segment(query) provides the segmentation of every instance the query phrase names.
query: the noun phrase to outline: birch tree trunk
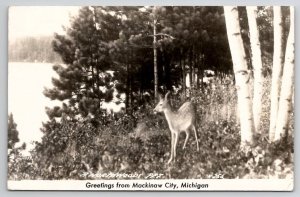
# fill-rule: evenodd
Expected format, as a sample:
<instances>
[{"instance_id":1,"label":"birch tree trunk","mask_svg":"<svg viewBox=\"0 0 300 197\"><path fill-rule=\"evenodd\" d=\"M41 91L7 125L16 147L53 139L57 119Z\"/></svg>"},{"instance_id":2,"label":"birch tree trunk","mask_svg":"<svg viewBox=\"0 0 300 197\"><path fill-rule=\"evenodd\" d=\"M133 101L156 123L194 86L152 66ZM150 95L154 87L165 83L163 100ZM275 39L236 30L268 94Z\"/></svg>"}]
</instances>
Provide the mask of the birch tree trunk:
<instances>
[{"instance_id":1,"label":"birch tree trunk","mask_svg":"<svg viewBox=\"0 0 300 197\"><path fill-rule=\"evenodd\" d=\"M252 57L252 64L254 72L254 88L253 103L252 107L253 111L253 115L255 132L257 133L261 133L260 124L262 108L262 100L263 82L262 65L261 52L261 48L259 38L259 33L256 20L257 16L257 7L253 6L248 6L246 7L247 11L248 22L250 34L250 38Z\"/></svg>"},{"instance_id":2,"label":"birch tree trunk","mask_svg":"<svg viewBox=\"0 0 300 197\"><path fill-rule=\"evenodd\" d=\"M288 128L289 119L289 115L291 112L291 105L293 92L294 78L294 47L295 43L294 38L294 8L292 5L290 8L290 31L288 37L286 48L285 61L283 70L282 83L280 97L278 113L277 120L275 135L274 141L279 140L283 137L284 137Z\"/></svg>"},{"instance_id":3,"label":"birch tree trunk","mask_svg":"<svg viewBox=\"0 0 300 197\"><path fill-rule=\"evenodd\" d=\"M283 31L283 23L281 6L275 6L273 7L274 17L274 46L273 63L271 89L271 105L270 118L269 139L270 141L274 141L274 137L275 135L277 118L278 110L279 97L280 91L281 79L283 67L284 60L283 45L283 38L284 40Z\"/></svg>"},{"instance_id":4,"label":"birch tree trunk","mask_svg":"<svg viewBox=\"0 0 300 197\"><path fill-rule=\"evenodd\" d=\"M243 42L240 31L239 17L237 7L225 6L224 9L226 25L228 39L232 58L233 63L233 67L236 81L236 85L238 100L239 115L240 119L241 133L241 148L247 145L253 143L253 139L254 129L253 122L252 105L250 95L249 81L250 75L247 66L246 57Z\"/></svg>"}]
</instances>

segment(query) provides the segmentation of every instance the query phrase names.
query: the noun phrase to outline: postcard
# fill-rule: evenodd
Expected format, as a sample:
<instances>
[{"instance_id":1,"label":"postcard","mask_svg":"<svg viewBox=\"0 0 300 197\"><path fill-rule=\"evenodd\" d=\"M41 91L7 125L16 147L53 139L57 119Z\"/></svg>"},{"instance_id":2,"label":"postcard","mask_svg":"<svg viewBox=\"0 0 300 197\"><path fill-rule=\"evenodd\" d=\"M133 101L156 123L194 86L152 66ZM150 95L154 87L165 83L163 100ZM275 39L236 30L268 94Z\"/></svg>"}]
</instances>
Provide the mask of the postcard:
<instances>
[{"instance_id":1,"label":"postcard","mask_svg":"<svg viewBox=\"0 0 300 197\"><path fill-rule=\"evenodd\" d=\"M8 85L8 171L7 186L9 190L84 190L121 191L292 191L294 187L294 96L295 63L294 6L157 6L13 6L9 8Z\"/></svg>"}]
</instances>

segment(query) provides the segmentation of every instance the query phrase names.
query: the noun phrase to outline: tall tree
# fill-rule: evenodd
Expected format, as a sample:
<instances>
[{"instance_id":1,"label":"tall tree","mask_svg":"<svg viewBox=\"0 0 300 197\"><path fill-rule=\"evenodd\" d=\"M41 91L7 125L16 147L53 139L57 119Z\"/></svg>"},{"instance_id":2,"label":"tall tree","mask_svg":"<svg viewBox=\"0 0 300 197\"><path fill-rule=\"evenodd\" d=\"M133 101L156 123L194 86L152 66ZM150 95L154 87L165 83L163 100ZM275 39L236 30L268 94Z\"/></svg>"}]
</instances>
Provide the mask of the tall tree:
<instances>
[{"instance_id":1,"label":"tall tree","mask_svg":"<svg viewBox=\"0 0 300 197\"><path fill-rule=\"evenodd\" d=\"M287 42L286 49L285 59L283 71L282 81L278 111L276 130L274 139L275 141L281 139L281 138L286 136L286 132L288 128L289 118L289 116L291 112L292 101L294 81L294 75L295 59L294 55L295 51L294 28L294 8L292 5L290 8L290 29Z\"/></svg>"},{"instance_id":2,"label":"tall tree","mask_svg":"<svg viewBox=\"0 0 300 197\"><path fill-rule=\"evenodd\" d=\"M126 80L122 79L122 75L118 75L118 81L120 81L120 85L125 84L127 86L122 86L126 95L126 108L129 113L131 104L132 103L142 99L145 91L153 92L154 86L153 78L154 74L154 62L158 63L158 61L153 61L153 56L149 56L149 54L153 54L153 17L149 16L151 9L150 7L148 11L142 12L140 11L140 7L129 7L125 6L120 8L119 17L123 18L121 25L121 30L119 34L119 39L113 41L113 46L110 53L115 64L117 65L115 69L120 70L119 73L124 73L121 67L126 67ZM144 74L149 73L151 74Z\"/></svg>"},{"instance_id":3,"label":"tall tree","mask_svg":"<svg viewBox=\"0 0 300 197\"><path fill-rule=\"evenodd\" d=\"M18 135L19 133L17 129L17 125L14 120L13 115L14 114L10 114L8 118L8 149L13 149L16 143L19 142L19 138Z\"/></svg>"},{"instance_id":4,"label":"tall tree","mask_svg":"<svg viewBox=\"0 0 300 197\"><path fill-rule=\"evenodd\" d=\"M51 79L55 88L46 89L44 93L48 98L60 100L66 102L71 109L84 117L91 115L91 117L96 117L101 115L100 103L104 101L108 101L112 100L115 85L114 81L118 74L112 75L105 71L114 70L112 62L109 53L111 47L110 42L118 38L119 34L120 19L115 17L100 7L83 7L79 12L79 16L73 20L71 27L67 31L67 35L56 35L53 44L54 49L62 58L64 65L56 65L52 68L57 72L59 78ZM48 114L55 114L55 109L48 110ZM69 109L63 107L60 111L67 113L64 109ZM57 114L61 116L62 112Z\"/></svg>"},{"instance_id":5,"label":"tall tree","mask_svg":"<svg viewBox=\"0 0 300 197\"><path fill-rule=\"evenodd\" d=\"M158 82L157 65L157 33L157 16L158 18L156 11L157 13L157 9L155 5L153 8L152 14L153 18L153 55L154 61L153 59L154 65L154 93L155 99L158 99Z\"/></svg>"},{"instance_id":6,"label":"tall tree","mask_svg":"<svg viewBox=\"0 0 300 197\"><path fill-rule=\"evenodd\" d=\"M65 66L54 66L59 75L59 79L53 80L55 88L46 90L45 94L52 99L57 99L70 103L70 107L75 109L84 116L102 114L99 105L103 100L111 101L114 87L120 92L126 93L126 106L137 101L144 91L156 94L153 90L156 81L156 87L167 86L169 90L174 86L181 86L185 90L186 74L190 72L191 82L195 81L195 72L200 73L209 68L216 71L225 72L231 71L230 53L227 42L226 31L222 7L169 7L157 7L154 12L152 7L145 8L141 7L84 7L80 12L79 17L74 19L71 28L67 30L67 36L56 35L53 45L55 50L62 58ZM153 35L153 14L159 16L155 35ZM157 60L153 61L153 49L157 47ZM107 69L115 72L113 76L106 74ZM154 67L157 67L156 78L154 72ZM63 110L56 110L58 116ZM157 44L153 46L154 36ZM56 114L50 110L48 110L49 114ZM181 81L177 80L180 75ZM156 62L157 66L152 65Z\"/></svg>"},{"instance_id":7,"label":"tall tree","mask_svg":"<svg viewBox=\"0 0 300 197\"><path fill-rule=\"evenodd\" d=\"M254 125L253 126L252 103L251 101L249 83L250 75L247 64L244 46L240 31L240 27L238 11L237 7L225 6L224 9L226 25L228 39L233 62L233 66L236 82L236 86L238 98L238 104L241 129L241 147L246 146L253 143Z\"/></svg>"},{"instance_id":8,"label":"tall tree","mask_svg":"<svg viewBox=\"0 0 300 197\"><path fill-rule=\"evenodd\" d=\"M271 96L270 94L271 100L270 122L270 124L269 137L270 141L274 141L275 137L276 126L278 114L279 99L281 82L282 72L283 70L284 56L283 41L284 43L283 25L282 10L281 6L275 6L273 7L274 17L274 43L273 64L272 75Z\"/></svg>"},{"instance_id":9,"label":"tall tree","mask_svg":"<svg viewBox=\"0 0 300 197\"><path fill-rule=\"evenodd\" d=\"M261 47L259 39L259 33L257 23L256 21L257 17L257 7L255 6L247 6L246 8L247 10L248 22L250 34L250 38L252 57L252 63L254 75L254 84L253 107L252 105L253 111L254 125L256 133L261 133L260 126L261 118L262 106L263 84L263 70L262 66Z\"/></svg>"}]
</instances>

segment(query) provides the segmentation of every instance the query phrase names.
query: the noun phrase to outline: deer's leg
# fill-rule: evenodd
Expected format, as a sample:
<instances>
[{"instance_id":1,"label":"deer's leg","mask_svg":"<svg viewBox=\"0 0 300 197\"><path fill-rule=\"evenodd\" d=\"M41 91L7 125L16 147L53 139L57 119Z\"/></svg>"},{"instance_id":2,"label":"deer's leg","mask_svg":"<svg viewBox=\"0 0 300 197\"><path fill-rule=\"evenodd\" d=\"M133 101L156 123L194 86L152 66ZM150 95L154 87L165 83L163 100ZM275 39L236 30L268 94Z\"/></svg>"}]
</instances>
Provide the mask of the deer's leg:
<instances>
[{"instance_id":1,"label":"deer's leg","mask_svg":"<svg viewBox=\"0 0 300 197\"><path fill-rule=\"evenodd\" d=\"M171 153L170 158L168 161L169 164L172 160L174 155L173 152L174 148L173 150L174 142L174 134L175 133L171 132L171 151L170 155Z\"/></svg>"},{"instance_id":2,"label":"deer's leg","mask_svg":"<svg viewBox=\"0 0 300 197\"><path fill-rule=\"evenodd\" d=\"M175 135L174 138L175 136L173 147L174 151L173 149L174 155L174 162L176 159L176 149L178 141L179 134L176 132L173 134Z\"/></svg>"},{"instance_id":3,"label":"deer's leg","mask_svg":"<svg viewBox=\"0 0 300 197\"><path fill-rule=\"evenodd\" d=\"M199 146L198 142L197 133L195 126L193 124L192 128L194 132L196 140L197 150L198 152L199 150Z\"/></svg>"},{"instance_id":4,"label":"deer's leg","mask_svg":"<svg viewBox=\"0 0 300 197\"><path fill-rule=\"evenodd\" d=\"M185 133L186 133L186 137L183 147L183 149L185 149L187 141L188 141L190 133L189 130L186 130Z\"/></svg>"}]
</instances>

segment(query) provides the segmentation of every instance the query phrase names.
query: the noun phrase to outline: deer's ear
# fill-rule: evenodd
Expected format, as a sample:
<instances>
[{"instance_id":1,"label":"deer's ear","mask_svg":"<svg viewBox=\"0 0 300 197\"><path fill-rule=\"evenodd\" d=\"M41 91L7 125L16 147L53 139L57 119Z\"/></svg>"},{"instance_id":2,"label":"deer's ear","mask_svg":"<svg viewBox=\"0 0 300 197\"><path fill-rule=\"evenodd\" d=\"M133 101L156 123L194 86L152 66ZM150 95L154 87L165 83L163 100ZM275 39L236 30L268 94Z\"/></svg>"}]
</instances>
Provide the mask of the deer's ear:
<instances>
[{"instance_id":1,"label":"deer's ear","mask_svg":"<svg viewBox=\"0 0 300 197\"><path fill-rule=\"evenodd\" d=\"M168 91L165 96L166 101L167 100L169 96L170 92L171 91Z\"/></svg>"}]
</instances>

